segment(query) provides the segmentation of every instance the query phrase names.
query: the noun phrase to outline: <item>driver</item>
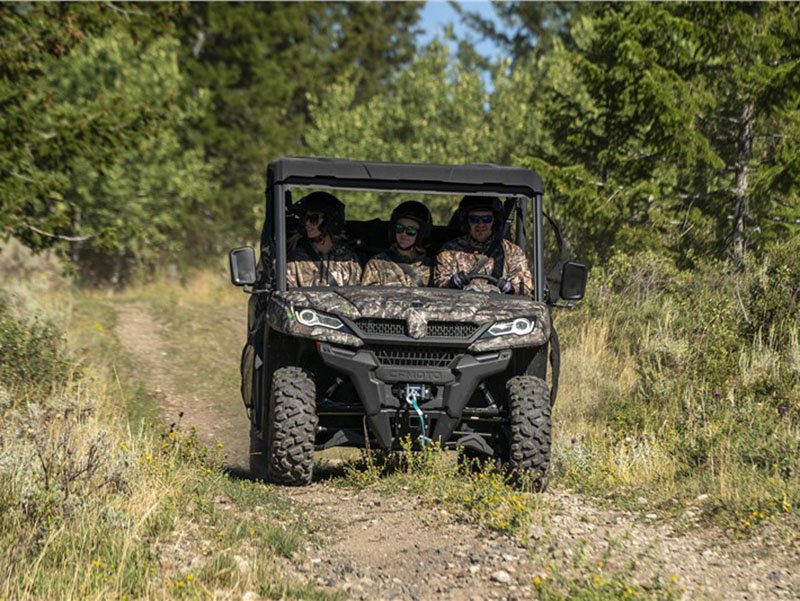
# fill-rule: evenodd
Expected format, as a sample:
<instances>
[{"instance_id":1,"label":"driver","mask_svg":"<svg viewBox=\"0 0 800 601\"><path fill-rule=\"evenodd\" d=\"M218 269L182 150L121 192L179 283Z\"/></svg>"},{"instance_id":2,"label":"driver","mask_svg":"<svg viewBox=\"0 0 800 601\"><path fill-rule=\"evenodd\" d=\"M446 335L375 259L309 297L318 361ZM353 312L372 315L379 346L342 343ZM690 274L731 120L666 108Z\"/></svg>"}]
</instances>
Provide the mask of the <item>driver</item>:
<instances>
[{"instance_id":1,"label":"driver","mask_svg":"<svg viewBox=\"0 0 800 601\"><path fill-rule=\"evenodd\" d=\"M472 276L479 274L491 276L497 281L496 286L505 294L531 295L533 288L533 278L524 252L520 247L505 239L497 243L493 243L502 236L503 216L502 204L499 198L476 196L464 196L459 205L459 221L464 235L445 244L436 258L435 282L439 287L464 288L470 281ZM473 275L472 271L488 252L488 258Z\"/></svg>"},{"instance_id":2,"label":"driver","mask_svg":"<svg viewBox=\"0 0 800 601\"><path fill-rule=\"evenodd\" d=\"M355 252L340 242L345 222L345 208L342 202L328 192L317 191L311 193L299 200L296 206L300 213L300 237L293 248L289 250L287 257L287 287L336 286L354 286L359 284L361 276L361 267Z\"/></svg>"},{"instance_id":3,"label":"driver","mask_svg":"<svg viewBox=\"0 0 800 601\"><path fill-rule=\"evenodd\" d=\"M411 200L400 204L391 213L389 230L390 248L369 260L365 267L361 285L402 286L431 286L433 262L426 254L424 246L430 234L432 223L430 211L422 202Z\"/></svg>"}]
</instances>

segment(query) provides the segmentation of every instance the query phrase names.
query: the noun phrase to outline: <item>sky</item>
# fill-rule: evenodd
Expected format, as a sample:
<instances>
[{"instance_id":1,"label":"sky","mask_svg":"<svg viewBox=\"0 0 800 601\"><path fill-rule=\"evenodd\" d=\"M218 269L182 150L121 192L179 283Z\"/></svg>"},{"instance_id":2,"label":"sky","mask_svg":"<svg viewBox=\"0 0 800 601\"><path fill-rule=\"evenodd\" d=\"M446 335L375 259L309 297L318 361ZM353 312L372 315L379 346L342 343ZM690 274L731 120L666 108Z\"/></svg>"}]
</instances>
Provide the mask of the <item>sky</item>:
<instances>
[{"instance_id":1,"label":"sky","mask_svg":"<svg viewBox=\"0 0 800 601\"><path fill-rule=\"evenodd\" d=\"M469 34L480 54L493 57L496 53L496 46L491 42L477 39L476 35L460 22L457 14L446 0L428 0L421 13L421 25L425 32L419 37L422 44L428 43L435 37L442 34L446 26L452 22L455 26L456 34L461 36ZM469 1L465 2L458 2L466 11L477 12L485 17L493 17L494 13L490 1Z\"/></svg>"}]
</instances>

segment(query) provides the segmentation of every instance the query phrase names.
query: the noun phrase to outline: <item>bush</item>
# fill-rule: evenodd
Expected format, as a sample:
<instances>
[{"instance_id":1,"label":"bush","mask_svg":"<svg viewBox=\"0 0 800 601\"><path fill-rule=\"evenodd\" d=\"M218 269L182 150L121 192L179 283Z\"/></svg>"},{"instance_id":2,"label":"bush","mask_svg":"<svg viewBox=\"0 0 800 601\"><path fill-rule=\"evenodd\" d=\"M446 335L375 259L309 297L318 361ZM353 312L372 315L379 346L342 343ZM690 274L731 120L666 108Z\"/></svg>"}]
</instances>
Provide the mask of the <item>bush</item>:
<instances>
[{"instance_id":1,"label":"bush","mask_svg":"<svg viewBox=\"0 0 800 601\"><path fill-rule=\"evenodd\" d=\"M5 388L8 396L7 401L24 400L42 395L64 385L70 376L70 368L65 353L64 337L62 332L52 324L38 319L29 320L15 316L10 309L6 300L0 295L0 387Z\"/></svg>"},{"instance_id":2,"label":"bush","mask_svg":"<svg viewBox=\"0 0 800 601\"><path fill-rule=\"evenodd\" d=\"M656 497L714 495L720 507L736 512L764 507L793 508L800 502L800 487L795 477L800 473L800 357L800 241L792 241L770 249L760 265L752 261L743 271L725 263L708 262L691 271L681 271L656 254L646 253L630 257L618 256L593 276L588 298L581 308L559 321L565 352L563 368L565 383L554 422L558 430L555 467L571 483L581 488L606 492L610 486L636 496L647 490ZM570 384L571 373L581 381L578 386ZM563 412L570 416L559 426Z\"/></svg>"},{"instance_id":3,"label":"bush","mask_svg":"<svg viewBox=\"0 0 800 601\"><path fill-rule=\"evenodd\" d=\"M752 260L748 267L753 274L748 283L746 296L748 313L747 319L743 323L744 334L751 338L759 334L768 334L779 346L785 346L791 341L792 333L796 335L800 320L800 239L795 239L772 247L763 258L763 265L759 266Z\"/></svg>"}]
</instances>

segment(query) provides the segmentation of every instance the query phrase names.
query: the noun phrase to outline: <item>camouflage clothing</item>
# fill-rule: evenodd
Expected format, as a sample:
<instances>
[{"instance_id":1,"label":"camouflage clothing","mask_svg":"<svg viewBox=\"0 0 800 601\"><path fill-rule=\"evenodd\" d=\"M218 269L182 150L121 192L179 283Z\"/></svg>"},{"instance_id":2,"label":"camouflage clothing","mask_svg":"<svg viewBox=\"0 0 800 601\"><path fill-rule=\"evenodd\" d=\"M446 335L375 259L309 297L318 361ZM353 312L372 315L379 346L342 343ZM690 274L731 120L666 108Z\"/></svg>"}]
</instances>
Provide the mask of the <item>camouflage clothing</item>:
<instances>
[{"instance_id":1,"label":"camouflage clothing","mask_svg":"<svg viewBox=\"0 0 800 601\"><path fill-rule=\"evenodd\" d=\"M484 252L488 250L492 243L493 237L481 244L477 243L467 234L444 244L436 259L435 284L440 287L446 287L454 274L460 271L469 273L482 258ZM513 285L514 294L529 295L533 292L533 279L524 251L518 246L506 240L502 240L502 250L498 247L496 252L487 260L478 273L507 279ZM495 261L502 252L503 260L502 268L495 269Z\"/></svg>"},{"instance_id":2,"label":"camouflage clothing","mask_svg":"<svg viewBox=\"0 0 800 601\"><path fill-rule=\"evenodd\" d=\"M287 257L287 287L338 286L354 286L359 285L361 277L361 267L356 254L348 247L338 243L334 243L327 257L321 257L307 240L301 240L296 247L290 250Z\"/></svg>"},{"instance_id":3,"label":"camouflage clothing","mask_svg":"<svg viewBox=\"0 0 800 601\"><path fill-rule=\"evenodd\" d=\"M429 286L431 282L431 276L434 262L424 254L419 254L412 258L400 255L394 244L388 251L379 254L369 260L364 269L361 284L365 286L369 285L392 286Z\"/></svg>"}]
</instances>

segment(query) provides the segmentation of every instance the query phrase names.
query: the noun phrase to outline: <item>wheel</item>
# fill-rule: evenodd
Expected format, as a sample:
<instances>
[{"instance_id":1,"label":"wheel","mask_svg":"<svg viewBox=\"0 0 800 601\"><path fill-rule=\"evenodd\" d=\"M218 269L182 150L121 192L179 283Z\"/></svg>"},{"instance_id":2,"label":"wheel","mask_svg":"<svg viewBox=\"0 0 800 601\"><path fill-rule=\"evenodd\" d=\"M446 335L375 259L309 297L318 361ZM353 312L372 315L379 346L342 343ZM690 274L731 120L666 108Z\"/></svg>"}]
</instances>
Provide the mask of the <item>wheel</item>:
<instances>
[{"instance_id":1,"label":"wheel","mask_svg":"<svg viewBox=\"0 0 800 601\"><path fill-rule=\"evenodd\" d=\"M258 478L257 472L263 474L268 482L297 486L306 485L311 482L314 456L314 447L318 418L316 412L316 393L314 380L308 372L298 367L282 367L273 373L271 390L268 406L262 419L262 427L263 451L261 459L262 466L253 470L254 461L258 464L258 456L253 453L253 439L251 435L251 472Z\"/></svg>"},{"instance_id":2,"label":"wheel","mask_svg":"<svg viewBox=\"0 0 800 601\"><path fill-rule=\"evenodd\" d=\"M520 486L529 482L536 491L543 491L547 484L547 471L549 466L551 453L551 411L549 393L546 383L542 379L532 376L517 376L508 381L506 387L509 416L507 450L504 459L513 481Z\"/></svg>"}]
</instances>

